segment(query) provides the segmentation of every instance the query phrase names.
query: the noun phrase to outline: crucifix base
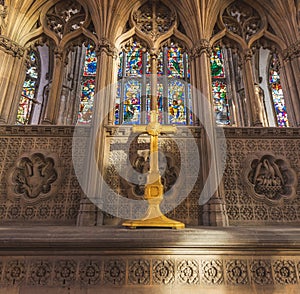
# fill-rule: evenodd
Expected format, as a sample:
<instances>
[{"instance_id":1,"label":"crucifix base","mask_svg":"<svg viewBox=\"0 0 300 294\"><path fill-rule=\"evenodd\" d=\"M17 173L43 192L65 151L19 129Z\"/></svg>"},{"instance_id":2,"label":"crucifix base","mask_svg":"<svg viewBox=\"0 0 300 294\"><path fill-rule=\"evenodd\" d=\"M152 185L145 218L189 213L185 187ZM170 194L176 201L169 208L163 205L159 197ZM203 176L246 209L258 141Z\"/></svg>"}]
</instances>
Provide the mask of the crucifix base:
<instances>
[{"instance_id":1,"label":"crucifix base","mask_svg":"<svg viewBox=\"0 0 300 294\"><path fill-rule=\"evenodd\" d=\"M129 228L135 229L138 227L164 228L181 229L185 229L185 224L175 220L170 219L163 215L160 209L160 204L163 199L162 194L163 196L163 188L161 184L151 184L146 186L146 190L145 192L147 201L149 205L145 217L139 220L131 220L125 221L122 225Z\"/></svg>"}]
</instances>

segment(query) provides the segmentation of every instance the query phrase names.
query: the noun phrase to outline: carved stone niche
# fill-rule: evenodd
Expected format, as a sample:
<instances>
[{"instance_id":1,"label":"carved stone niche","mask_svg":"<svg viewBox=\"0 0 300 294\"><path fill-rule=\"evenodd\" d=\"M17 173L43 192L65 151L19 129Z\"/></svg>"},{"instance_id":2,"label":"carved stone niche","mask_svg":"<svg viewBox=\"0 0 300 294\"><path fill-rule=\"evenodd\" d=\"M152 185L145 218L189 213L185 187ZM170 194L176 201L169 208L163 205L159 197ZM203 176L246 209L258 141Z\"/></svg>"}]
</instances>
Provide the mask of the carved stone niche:
<instances>
[{"instance_id":1,"label":"carved stone niche","mask_svg":"<svg viewBox=\"0 0 300 294\"><path fill-rule=\"evenodd\" d=\"M280 158L270 154L262 154L258 155L252 155L247 161L245 169L244 177L246 188L250 193L248 194L256 200L263 202L269 205L278 205L282 204L284 200L291 200L296 196L297 178L295 171L290 166L286 159Z\"/></svg>"},{"instance_id":2,"label":"carved stone niche","mask_svg":"<svg viewBox=\"0 0 300 294\"><path fill-rule=\"evenodd\" d=\"M25 154L17 160L14 166L10 170L8 174L8 198L19 199L19 198L28 203L35 203L48 198L55 194L59 186L60 178L60 168L57 164L59 161L55 159L55 155L51 156L48 156L40 152L29 154Z\"/></svg>"}]
</instances>

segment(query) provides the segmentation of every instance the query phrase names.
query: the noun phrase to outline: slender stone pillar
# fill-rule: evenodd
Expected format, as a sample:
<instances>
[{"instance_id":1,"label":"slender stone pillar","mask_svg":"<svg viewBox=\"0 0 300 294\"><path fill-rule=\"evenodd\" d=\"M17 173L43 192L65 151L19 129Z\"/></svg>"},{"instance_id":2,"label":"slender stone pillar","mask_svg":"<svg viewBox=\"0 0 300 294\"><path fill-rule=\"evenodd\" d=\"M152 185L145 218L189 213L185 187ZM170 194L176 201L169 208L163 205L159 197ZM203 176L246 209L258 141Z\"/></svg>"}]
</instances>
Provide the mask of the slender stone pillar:
<instances>
[{"instance_id":1,"label":"slender stone pillar","mask_svg":"<svg viewBox=\"0 0 300 294\"><path fill-rule=\"evenodd\" d=\"M283 89L285 96L290 98L285 101L287 105L288 118L291 126L300 127L300 111L299 113L300 105L300 86L299 82L300 72L300 40L290 46L283 52L283 56L280 74L280 76L282 83Z\"/></svg>"},{"instance_id":2,"label":"slender stone pillar","mask_svg":"<svg viewBox=\"0 0 300 294\"><path fill-rule=\"evenodd\" d=\"M110 144L109 140L106 136L106 126L112 122L111 109L112 105L110 101L114 101L113 96L115 92L112 86L115 80L116 57L114 45L113 45L106 39L102 39L98 45L97 64L96 90L95 94L93 119L92 126L92 132L94 136L94 140L91 141L90 152L90 159L91 163L96 163L99 173L95 173L93 169L93 164L90 164L87 173L88 195L92 195L96 197L102 193L101 181L97 178L99 175L103 176L105 171L105 163L107 163L107 157ZM84 198L81 202L79 215L78 218L78 225L84 226L103 225L103 212L93 203L88 198Z\"/></svg>"},{"instance_id":3,"label":"slender stone pillar","mask_svg":"<svg viewBox=\"0 0 300 294\"><path fill-rule=\"evenodd\" d=\"M66 52L58 48L56 48L54 56L54 66L53 71L52 82L50 90L49 95L45 108L44 117L42 121L43 124L57 124L58 120L59 108L60 104L62 87L64 70L66 54Z\"/></svg>"},{"instance_id":4,"label":"slender stone pillar","mask_svg":"<svg viewBox=\"0 0 300 294\"><path fill-rule=\"evenodd\" d=\"M213 142L210 142L208 136L205 136L201 139L200 154L203 187L206 181L210 181L207 184L211 187L215 187L219 181L217 172L218 166L217 160L210 161L212 151L216 150L216 146L214 122L215 119L213 111L212 90L211 86L210 61L211 49L208 40L200 40L196 45L192 51L191 66L193 93L193 106L196 112L200 114L200 120L199 124L203 125L206 131L213 135ZM204 205L203 210L202 223L203 225L224 226L228 226L228 221L223 197L222 196L222 182L216 192L208 190L211 192L212 196L208 202ZM212 106L208 109L206 109L208 104ZM208 178L209 172L213 175Z\"/></svg>"},{"instance_id":5,"label":"slender stone pillar","mask_svg":"<svg viewBox=\"0 0 300 294\"><path fill-rule=\"evenodd\" d=\"M3 36L0 36L0 84L1 93L0 98L0 124L10 124L15 123L16 119L18 103L20 96L22 88L23 83L25 78L26 67L26 63L25 50L15 42Z\"/></svg>"}]
</instances>

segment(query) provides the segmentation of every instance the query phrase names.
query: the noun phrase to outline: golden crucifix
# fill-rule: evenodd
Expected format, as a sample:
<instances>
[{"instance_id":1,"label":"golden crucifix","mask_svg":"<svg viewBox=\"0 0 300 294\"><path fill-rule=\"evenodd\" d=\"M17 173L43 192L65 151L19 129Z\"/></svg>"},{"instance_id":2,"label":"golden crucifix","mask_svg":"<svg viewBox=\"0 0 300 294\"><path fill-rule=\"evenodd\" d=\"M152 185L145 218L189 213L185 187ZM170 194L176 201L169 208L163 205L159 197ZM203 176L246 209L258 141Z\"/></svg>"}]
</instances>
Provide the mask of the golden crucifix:
<instances>
[{"instance_id":1,"label":"golden crucifix","mask_svg":"<svg viewBox=\"0 0 300 294\"><path fill-rule=\"evenodd\" d=\"M132 228L143 227L159 227L179 229L183 229L185 226L183 223L170 219L163 215L160 208L160 204L162 201L164 192L159 169L158 146L158 136L162 133L176 133L176 126L163 126L159 123L158 118L157 91L157 54L151 54L151 65L152 69L151 84L151 104L150 123L147 125L133 126L133 132L138 133L146 133L150 135L150 169L148 174L144 197L148 202L148 209L143 219L127 221L121 225Z\"/></svg>"}]
</instances>

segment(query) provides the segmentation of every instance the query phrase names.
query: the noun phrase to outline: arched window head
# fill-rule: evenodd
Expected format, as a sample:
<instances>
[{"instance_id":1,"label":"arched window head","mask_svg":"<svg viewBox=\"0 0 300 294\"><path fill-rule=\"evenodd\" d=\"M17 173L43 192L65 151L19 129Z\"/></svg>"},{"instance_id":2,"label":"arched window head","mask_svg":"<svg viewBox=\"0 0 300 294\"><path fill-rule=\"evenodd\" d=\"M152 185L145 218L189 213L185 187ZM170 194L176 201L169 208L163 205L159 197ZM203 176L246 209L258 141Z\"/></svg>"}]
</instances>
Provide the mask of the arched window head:
<instances>
[{"instance_id":1,"label":"arched window head","mask_svg":"<svg viewBox=\"0 0 300 294\"><path fill-rule=\"evenodd\" d=\"M92 119L94 101L95 91L95 83L97 67L97 59L95 49L92 44L88 44L87 47L84 47L84 59L81 80L81 92L80 103L77 122L80 124L89 124Z\"/></svg>"},{"instance_id":2,"label":"arched window head","mask_svg":"<svg viewBox=\"0 0 300 294\"><path fill-rule=\"evenodd\" d=\"M211 63L212 87L213 104L216 120L216 125L230 125L230 117L228 101L227 94L227 85L225 72L224 61L223 53L221 47L217 46L213 49L210 61Z\"/></svg>"},{"instance_id":3,"label":"arched window head","mask_svg":"<svg viewBox=\"0 0 300 294\"><path fill-rule=\"evenodd\" d=\"M117 92L115 116L115 124L144 124L149 122L150 116L150 95L151 91L150 80L151 71L149 51L137 40L128 42L120 53L120 60L118 73L119 83ZM157 97L157 102L159 113L159 122L165 124L191 124L190 112L191 106L190 97L189 82L190 74L188 66L188 56L182 46L174 41L170 41L161 48L158 57L157 76L158 74Z\"/></svg>"},{"instance_id":4,"label":"arched window head","mask_svg":"<svg viewBox=\"0 0 300 294\"><path fill-rule=\"evenodd\" d=\"M36 97L39 84L39 59L37 51L32 50L29 54L29 61L25 79L23 86L21 95L18 107L16 122L18 124L23 125L30 124L34 108L34 104L36 103Z\"/></svg>"},{"instance_id":5,"label":"arched window head","mask_svg":"<svg viewBox=\"0 0 300 294\"><path fill-rule=\"evenodd\" d=\"M273 55L272 53L269 69L269 82L275 113L276 118L278 126L281 127L288 127L289 125L288 117L286 109L285 101L281 84L280 80L279 63L278 55L274 53Z\"/></svg>"}]
</instances>

